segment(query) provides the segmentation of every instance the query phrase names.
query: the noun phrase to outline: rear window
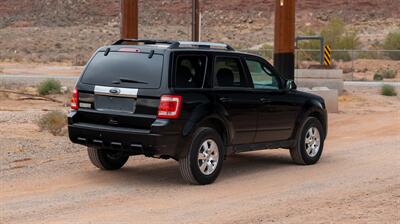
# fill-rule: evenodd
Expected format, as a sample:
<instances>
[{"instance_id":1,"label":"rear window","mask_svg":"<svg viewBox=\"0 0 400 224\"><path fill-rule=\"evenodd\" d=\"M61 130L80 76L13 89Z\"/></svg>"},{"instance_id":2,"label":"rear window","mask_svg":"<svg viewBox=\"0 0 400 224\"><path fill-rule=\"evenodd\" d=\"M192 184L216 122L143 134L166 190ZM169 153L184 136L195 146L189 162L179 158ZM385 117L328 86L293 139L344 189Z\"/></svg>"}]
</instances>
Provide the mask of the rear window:
<instances>
[{"instance_id":1,"label":"rear window","mask_svg":"<svg viewBox=\"0 0 400 224\"><path fill-rule=\"evenodd\" d=\"M143 53L117 52L110 52L106 57L103 52L98 52L88 66L82 78L82 82L88 84L122 87L145 88L159 88L161 80L163 64L163 55L154 54L150 59L149 54Z\"/></svg>"}]
</instances>

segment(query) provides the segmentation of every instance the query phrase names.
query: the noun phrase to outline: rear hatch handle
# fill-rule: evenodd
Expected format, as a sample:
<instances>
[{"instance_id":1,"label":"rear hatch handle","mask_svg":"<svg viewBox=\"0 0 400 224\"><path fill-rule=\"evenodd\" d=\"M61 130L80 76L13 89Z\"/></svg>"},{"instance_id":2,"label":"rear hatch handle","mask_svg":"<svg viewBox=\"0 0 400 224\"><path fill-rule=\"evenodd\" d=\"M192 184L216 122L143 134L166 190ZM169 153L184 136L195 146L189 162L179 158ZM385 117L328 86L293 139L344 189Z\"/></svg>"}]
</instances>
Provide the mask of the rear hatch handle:
<instances>
[{"instance_id":1,"label":"rear hatch handle","mask_svg":"<svg viewBox=\"0 0 400 224\"><path fill-rule=\"evenodd\" d=\"M98 95L104 95L109 96L122 97L137 98L138 90L139 89L133 88L121 88L117 87L101 86L97 86L96 84L94 91L95 94Z\"/></svg>"}]
</instances>

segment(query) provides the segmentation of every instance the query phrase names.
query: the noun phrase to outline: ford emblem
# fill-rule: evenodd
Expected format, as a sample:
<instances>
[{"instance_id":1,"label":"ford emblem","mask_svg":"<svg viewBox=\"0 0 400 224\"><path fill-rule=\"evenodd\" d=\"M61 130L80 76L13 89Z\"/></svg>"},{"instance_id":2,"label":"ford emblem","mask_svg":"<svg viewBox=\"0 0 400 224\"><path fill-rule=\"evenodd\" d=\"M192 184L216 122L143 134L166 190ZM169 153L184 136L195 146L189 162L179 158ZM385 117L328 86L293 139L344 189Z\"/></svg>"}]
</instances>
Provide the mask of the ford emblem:
<instances>
[{"instance_id":1,"label":"ford emblem","mask_svg":"<svg viewBox=\"0 0 400 224\"><path fill-rule=\"evenodd\" d=\"M112 94L119 94L120 93L120 89L116 88L112 88L114 89L110 89L109 92Z\"/></svg>"}]
</instances>

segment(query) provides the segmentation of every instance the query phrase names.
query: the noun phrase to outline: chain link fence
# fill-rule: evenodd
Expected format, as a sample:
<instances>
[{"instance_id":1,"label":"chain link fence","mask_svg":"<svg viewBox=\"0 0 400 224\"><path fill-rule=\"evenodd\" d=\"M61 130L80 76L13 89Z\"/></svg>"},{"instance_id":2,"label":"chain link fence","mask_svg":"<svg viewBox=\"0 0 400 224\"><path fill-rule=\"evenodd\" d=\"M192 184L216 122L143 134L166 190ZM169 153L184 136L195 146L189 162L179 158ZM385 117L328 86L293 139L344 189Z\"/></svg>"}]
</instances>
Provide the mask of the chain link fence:
<instances>
[{"instance_id":1,"label":"chain link fence","mask_svg":"<svg viewBox=\"0 0 400 224\"><path fill-rule=\"evenodd\" d=\"M331 59L332 64L328 67L320 64L320 49L296 49L295 54L295 67L299 69L311 69L315 68L334 69L343 69L344 79L348 81L389 81L400 82L400 50L342 50L334 49L332 50ZM259 55L265 58L271 63L273 63L273 49L267 49L263 50L241 50L243 51Z\"/></svg>"}]
</instances>

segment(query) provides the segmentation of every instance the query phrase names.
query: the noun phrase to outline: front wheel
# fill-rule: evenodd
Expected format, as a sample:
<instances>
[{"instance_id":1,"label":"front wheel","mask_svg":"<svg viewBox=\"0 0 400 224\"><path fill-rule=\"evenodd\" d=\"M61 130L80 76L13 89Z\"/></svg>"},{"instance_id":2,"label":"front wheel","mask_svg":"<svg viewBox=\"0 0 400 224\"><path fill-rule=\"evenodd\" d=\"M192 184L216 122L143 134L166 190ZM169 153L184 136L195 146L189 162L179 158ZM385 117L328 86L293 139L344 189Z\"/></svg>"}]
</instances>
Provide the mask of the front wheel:
<instances>
[{"instance_id":1,"label":"front wheel","mask_svg":"<svg viewBox=\"0 0 400 224\"><path fill-rule=\"evenodd\" d=\"M182 177L188 182L194 184L200 184L202 185L209 184L215 181L219 174L221 170L224 156L224 146L221 138L219 134L214 129L205 127L206 128L199 128L194 134L190 145L185 156L179 160L180 170Z\"/></svg>"},{"instance_id":2,"label":"front wheel","mask_svg":"<svg viewBox=\"0 0 400 224\"><path fill-rule=\"evenodd\" d=\"M322 153L324 144L325 136L322 126L320 122L317 118L313 117L308 117L304 122L297 136L296 143L290 150L291 157L295 163L303 165L310 165L314 164L319 161Z\"/></svg>"},{"instance_id":3,"label":"front wheel","mask_svg":"<svg viewBox=\"0 0 400 224\"><path fill-rule=\"evenodd\" d=\"M93 165L100 169L105 170L116 170L121 168L127 161L130 155L126 155L124 152L120 151L116 151L99 148L92 147L88 147L88 154L89 158Z\"/></svg>"}]
</instances>

